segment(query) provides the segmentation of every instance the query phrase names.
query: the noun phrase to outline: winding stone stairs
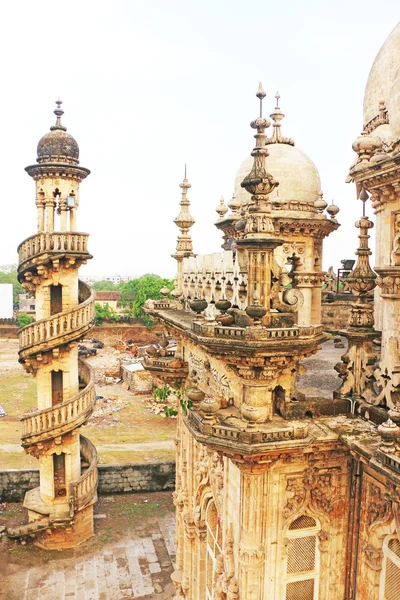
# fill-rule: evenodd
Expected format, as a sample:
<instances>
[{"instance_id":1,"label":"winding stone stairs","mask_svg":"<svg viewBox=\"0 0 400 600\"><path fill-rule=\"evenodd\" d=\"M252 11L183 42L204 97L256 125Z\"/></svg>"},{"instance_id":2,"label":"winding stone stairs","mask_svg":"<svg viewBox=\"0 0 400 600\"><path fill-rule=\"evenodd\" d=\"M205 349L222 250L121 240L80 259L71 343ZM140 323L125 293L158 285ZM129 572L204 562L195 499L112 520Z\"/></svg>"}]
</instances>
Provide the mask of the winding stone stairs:
<instances>
[{"instance_id":1,"label":"winding stone stairs","mask_svg":"<svg viewBox=\"0 0 400 600\"><path fill-rule=\"evenodd\" d=\"M61 348L68 348L68 344L77 342L93 327L95 314L94 302L95 294L88 285L79 280L78 306L32 323L21 329L19 333L20 344L19 359L27 371L38 371L48 356L57 357ZM85 423L93 412L96 400L94 381L94 372L90 365L79 358L79 392L63 402L41 410L36 410L22 417L22 445L29 454L39 457L45 446L60 444L63 437ZM18 277L23 286L32 291L41 283L42 278L63 267L76 269L91 256L87 250L87 242L88 234L78 233L42 233L32 236L23 242L18 249L19 257ZM67 514L52 513L51 507L40 500L39 488L30 491L29 510L44 516L23 526L8 528L7 533L12 538L35 537L38 533L61 527L67 527L73 524L74 514L97 500L96 492L98 479L97 470L97 453L93 444L85 437L80 434L80 447L82 466L82 474L78 479L67 484Z\"/></svg>"}]
</instances>

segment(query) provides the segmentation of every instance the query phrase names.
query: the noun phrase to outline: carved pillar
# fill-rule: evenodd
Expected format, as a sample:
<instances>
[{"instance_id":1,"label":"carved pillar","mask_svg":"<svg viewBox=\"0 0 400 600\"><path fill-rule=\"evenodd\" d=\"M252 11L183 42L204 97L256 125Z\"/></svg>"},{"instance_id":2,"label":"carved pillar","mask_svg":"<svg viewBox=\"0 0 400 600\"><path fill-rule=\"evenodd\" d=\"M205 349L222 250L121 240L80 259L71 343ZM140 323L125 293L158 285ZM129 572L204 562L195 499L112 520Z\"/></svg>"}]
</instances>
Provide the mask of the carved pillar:
<instances>
[{"instance_id":1,"label":"carved pillar","mask_svg":"<svg viewBox=\"0 0 400 600\"><path fill-rule=\"evenodd\" d=\"M367 302L367 296L375 287L376 276L369 264L369 256L372 254L368 246L368 230L372 228L374 224L364 215L355 225L360 231L359 238L360 242L356 253L358 257L356 266L348 278L347 282L358 299L352 306L348 329L343 334L348 338L349 346L342 363L338 363L335 367L343 381L342 386L335 395L342 397L350 396L359 399L363 399L371 403L377 403L374 399L373 378L373 367L375 360L371 342L377 337L374 326L373 305Z\"/></svg>"},{"instance_id":2,"label":"carved pillar","mask_svg":"<svg viewBox=\"0 0 400 600\"><path fill-rule=\"evenodd\" d=\"M383 399L390 410L391 417L400 418L400 334L400 266L394 266L392 267L376 267L375 269L379 276L377 282L381 289L381 302L383 303L382 318L382 343L381 360L376 374L381 390L379 397L379 401Z\"/></svg>"},{"instance_id":3,"label":"carved pillar","mask_svg":"<svg viewBox=\"0 0 400 600\"><path fill-rule=\"evenodd\" d=\"M68 210L65 204L64 203L60 203L60 231L65 232L67 231L68 227Z\"/></svg>"},{"instance_id":4,"label":"carved pillar","mask_svg":"<svg viewBox=\"0 0 400 600\"><path fill-rule=\"evenodd\" d=\"M50 233L54 232L54 214L55 202L53 199L49 198L45 200L46 223L46 231Z\"/></svg>"},{"instance_id":5,"label":"carved pillar","mask_svg":"<svg viewBox=\"0 0 400 600\"><path fill-rule=\"evenodd\" d=\"M69 212L70 216L70 231L72 232L77 230L76 219L76 208L74 207L75 208L70 208Z\"/></svg>"},{"instance_id":6,"label":"carved pillar","mask_svg":"<svg viewBox=\"0 0 400 600\"><path fill-rule=\"evenodd\" d=\"M313 293L314 289L312 282L312 273L294 271L294 282L295 286L302 294L304 298L303 306L299 308L297 323L302 326L308 326L312 324Z\"/></svg>"},{"instance_id":7,"label":"carved pillar","mask_svg":"<svg viewBox=\"0 0 400 600\"><path fill-rule=\"evenodd\" d=\"M239 574L238 578L240 597L247 600L260 600L264 599L265 537L265 511L266 505L264 489L266 466L249 466L238 464L241 471L241 482L240 497L241 495L239 558Z\"/></svg>"},{"instance_id":8,"label":"carved pillar","mask_svg":"<svg viewBox=\"0 0 400 600\"><path fill-rule=\"evenodd\" d=\"M38 232L40 233L44 231L45 227L44 220L45 222L45 210L43 201L38 201L36 202L37 210L37 218Z\"/></svg>"}]
</instances>

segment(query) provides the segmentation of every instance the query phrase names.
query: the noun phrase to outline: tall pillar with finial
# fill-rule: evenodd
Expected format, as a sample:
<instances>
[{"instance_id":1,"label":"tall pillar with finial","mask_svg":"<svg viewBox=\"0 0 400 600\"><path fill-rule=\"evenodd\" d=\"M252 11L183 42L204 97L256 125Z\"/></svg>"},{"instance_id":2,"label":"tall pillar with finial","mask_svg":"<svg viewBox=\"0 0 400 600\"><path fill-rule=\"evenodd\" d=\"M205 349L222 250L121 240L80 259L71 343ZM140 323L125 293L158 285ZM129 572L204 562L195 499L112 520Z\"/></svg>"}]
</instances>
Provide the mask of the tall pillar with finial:
<instances>
[{"instance_id":1,"label":"tall pillar with finial","mask_svg":"<svg viewBox=\"0 0 400 600\"><path fill-rule=\"evenodd\" d=\"M184 180L179 185L182 190L182 196L180 204L181 208L180 212L174 221L174 222L180 230L180 233L177 239L176 253L171 256L177 260L177 281L176 288L178 293L183 291L183 258L193 256L193 245L189 230L195 222L189 210L190 202L187 196L187 190L192 187L187 178L187 174L186 163L185 168Z\"/></svg>"},{"instance_id":2,"label":"tall pillar with finial","mask_svg":"<svg viewBox=\"0 0 400 600\"><path fill-rule=\"evenodd\" d=\"M93 505L97 499L97 455L94 445L79 432L91 415L96 401L93 369L78 356L78 342L92 329L94 322L94 294L88 285L79 279L79 267L92 257L88 251L88 233L76 232L76 212L79 201L79 185L91 171L79 165L79 146L61 123L62 114L61 101L57 101L56 123L40 140L37 149L37 163L25 168L35 182L38 232L21 243L18 249L19 256L18 279L25 289L36 296L36 321L20 330L19 360L27 371L37 378L37 408L22 417L22 445L28 453L37 458L39 463L40 486L26 493L24 505L28 510L29 524L7 530L9 535L16 538L34 537L36 544L47 549L71 548L89 538L93 533Z\"/></svg>"},{"instance_id":3,"label":"tall pillar with finial","mask_svg":"<svg viewBox=\"0 0 400 600\"><path fill-rule=\"evenodd\" d=\"M265 129L270 126L270 121L262 116L262 102L266 95L261 82L256 95L260 102L260 114L258 118L251 122L251 127L256 130L256 145L251 154L254 158L253 167L241 184L251 195L251 200L247 207L245 228L243 237L237 241L238 248L246 250L248 254L248 306L255 306L261 304L265 312L264 322L268 325L271 306L272 265L275 248L282 244L283 240L275 238L273 221L271 217L272 208L269 195L279 184L266 169L266 158L269 153L265 143L266 139Z\"/></svg>"},{"instance_id":4,"label":"tall pillar with finial","mask_svg":"<svg viewBox=\"0 0 400 600\"><path fill-rule=\"evenodd\" d=\"M368 245L368 232L374 225L365 214L365 199L363 205L363 215L354 225L360 230L359 239L359 246L356 252L358 259L355 267L350 275L346 280L357 299L351 306L351 312L348 329L343 333L348 340L348 349L342 360L335 367L343 381L342 385L335 395L342 398L349 397L353 399L362 400L372 403L376 397L373 390L375 357L372 346L372 342L378 335L374 328L374 312L372 302L367 302L367 296L375 289L377 276L370 266L369 257L372 253Z\"/></svg>"}]
</instances>

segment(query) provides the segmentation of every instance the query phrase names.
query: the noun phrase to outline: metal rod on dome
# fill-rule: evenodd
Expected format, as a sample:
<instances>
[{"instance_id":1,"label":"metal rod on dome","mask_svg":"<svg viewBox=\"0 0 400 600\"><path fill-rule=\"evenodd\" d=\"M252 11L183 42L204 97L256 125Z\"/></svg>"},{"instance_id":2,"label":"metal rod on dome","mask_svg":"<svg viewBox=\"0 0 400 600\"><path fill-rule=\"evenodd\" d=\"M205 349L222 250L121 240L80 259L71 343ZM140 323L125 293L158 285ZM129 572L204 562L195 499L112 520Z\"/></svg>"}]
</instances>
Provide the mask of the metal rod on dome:
<instances>
[{"instance_id":1,"label":"metal rod on dome","mask_svg":"<svg viewBox=\"0 0 400 600\"><path fill-rule=\"evenodd\" d=\"M186 180L187 178L187 166L185 161L184 177Z\"/></svg>"}]
</instances>

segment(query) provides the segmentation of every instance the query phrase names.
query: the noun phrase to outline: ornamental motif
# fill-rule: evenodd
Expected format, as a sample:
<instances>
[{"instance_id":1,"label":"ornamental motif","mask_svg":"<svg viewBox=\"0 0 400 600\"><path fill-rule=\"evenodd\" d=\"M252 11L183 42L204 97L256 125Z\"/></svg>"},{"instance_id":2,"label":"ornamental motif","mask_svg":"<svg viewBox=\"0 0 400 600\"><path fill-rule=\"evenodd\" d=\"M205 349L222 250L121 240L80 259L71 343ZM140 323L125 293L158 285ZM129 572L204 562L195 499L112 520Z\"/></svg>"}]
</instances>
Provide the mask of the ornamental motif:
<instances>
[{"instance_id":1,"label":"ornamental motif","mask_svg":"<svg viewBox=\"0 0 400 600\"><path fill-rule=\"evenodd\" d=\"M286 520L294 513L299 512L300 508L304 508L308 506L318 512L332 513L335 508L338 501L338 469L334 469L322 472L316 467L306 469L306 471L300 476L287 479L286 492L290 495L283 510Z\"/></svg>"},{"instance_id":2,"label":"ornamental motif","mask_svg":"<svg viewBox=\"0 0 400 600\"><path fill-rule=\"evenodd\" d=\"M383 489L371 483L367 491L367 523L369 530L376 524L385 522L389 515L391 507L391 502Z\"/></svg>"}]
</instances>

